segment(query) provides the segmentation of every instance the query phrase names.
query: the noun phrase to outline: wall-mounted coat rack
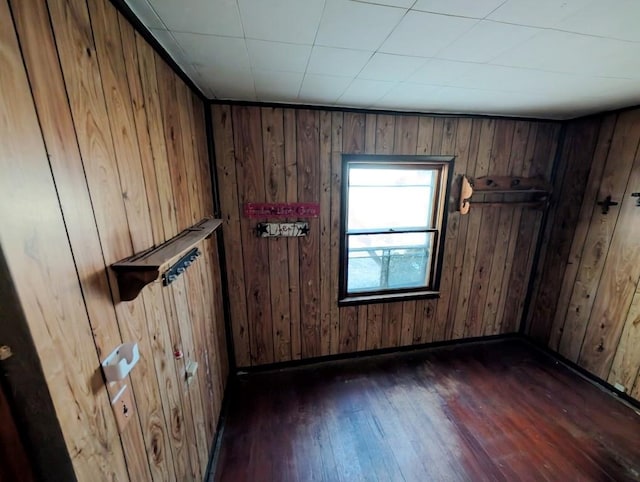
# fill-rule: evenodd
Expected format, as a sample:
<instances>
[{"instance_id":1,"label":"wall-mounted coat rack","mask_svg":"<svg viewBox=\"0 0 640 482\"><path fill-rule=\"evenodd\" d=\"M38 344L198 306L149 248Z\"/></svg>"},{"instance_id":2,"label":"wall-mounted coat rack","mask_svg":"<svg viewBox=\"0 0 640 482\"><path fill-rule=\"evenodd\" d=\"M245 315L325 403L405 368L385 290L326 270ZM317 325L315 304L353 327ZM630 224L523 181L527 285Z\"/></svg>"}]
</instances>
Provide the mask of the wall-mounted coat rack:
<instances>
[{"instance_id":1,"label":"wall-mounted coat rack","mask_svg":"<svg viewBox=\"0 0 640 482\"><path fill-rule=\"evenodd\" d=\"M478 207L521 207L544 208L547 204L552 188L550 184L545 179L504 176L490 176L473 179L464 175L462 179L459 207L461 214L467 214L472 203ZM502 200L472 200L473 195L503 195ZM514 199L512 195L524 195L528 195L525 201L519 196Z\"/></svg>"},{"instance_id":2,"label":"wall-mounted coat rack","mask_svg":"<svg viewBox=\"0 0 640 482\"><path fill-rule=\"evenodd\" d=\"M133 300L145 286L159 279L161 274L168 270L164 282L165 286L178 277L198 257L199 253L195 247L199 242L208 237L222 224L222 220L205 218L200 222L185 230L170 240L160 245L111 265L116 274L121 300L126 301Z\"/></svg>"},{"instance_id":3,"label":"wall-mounted coat rack","mask_svg":"<svg viewBox=\"0 0 640 482\"><path fill-rule=\"evenodd\" d=\"M308 235L310 230L308 222L294 222L292 223L259 223L256 228L257 233L259 237L303 237Z\"/></svg>"}]
</instances>

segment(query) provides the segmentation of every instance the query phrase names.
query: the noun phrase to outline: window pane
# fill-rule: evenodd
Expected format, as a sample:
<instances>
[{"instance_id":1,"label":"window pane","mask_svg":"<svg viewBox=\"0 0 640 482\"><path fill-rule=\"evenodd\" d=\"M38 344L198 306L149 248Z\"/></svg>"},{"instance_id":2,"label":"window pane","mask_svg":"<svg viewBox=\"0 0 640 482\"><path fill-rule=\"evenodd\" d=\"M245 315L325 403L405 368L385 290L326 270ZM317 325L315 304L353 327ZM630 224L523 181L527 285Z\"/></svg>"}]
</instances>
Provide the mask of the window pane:
<instances>
[{"instance_id":1,"label":"window pane","mask_svg":"<svg viewBox=\"0 0 640 482\"><path fill-rule=\"evenodd\" d=\"M348 236L349 249L348 256L347 290L350 294L354 292L417 287L425 287L429 285L431 259L435 237L435 233L403 233L399 234L353 235Z\"/></svg>"},{"instance_id":2,"label":"window pane","mask_svg":"<svg viewBox=\"0 0 640 482\"><path fill-rule=\"evenodd\" d=\"M437 170L408 168L404 169L385 169L361 167L350 167L349 182L348 230L368 229L433 228L433 214L435 186L437 179Z\"/></svg>"}]
</instances>

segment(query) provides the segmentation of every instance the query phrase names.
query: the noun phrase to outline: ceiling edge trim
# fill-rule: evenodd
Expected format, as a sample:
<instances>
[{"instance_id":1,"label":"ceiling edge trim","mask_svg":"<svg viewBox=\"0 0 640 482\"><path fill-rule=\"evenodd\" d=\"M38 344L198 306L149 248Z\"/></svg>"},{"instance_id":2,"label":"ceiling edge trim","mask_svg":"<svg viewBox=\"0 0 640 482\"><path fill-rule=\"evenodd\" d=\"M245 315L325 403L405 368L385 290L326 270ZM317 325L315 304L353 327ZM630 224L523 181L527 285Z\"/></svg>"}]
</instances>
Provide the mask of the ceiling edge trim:
<instances>
[{"instance_id":1,"label":"ceiling edge trim","mask_svg":"<svg viewBox=\"0 0 640 482\"><path fill-rule=\"evenodd\" d=\"M124 16L126 20L130 22L134 28L151 46L170 67L198 96L205 104L211 100L204 93L182 69L175 61L168 52L151 33L149 29L145 26L124 0L110 0L113 6Z\"/></svg>"},{"instance_id":2,"label":"ceiling edge trim","mask_svg":"<svg viewBox=\"0 0 640 482\"><path fill-rule=\"evenodd\" d=\"M368 114L393 115L424 116L448 118L465 118L518 120L532 122L551 122L561 124L570 120L575 120L572 118L564 119L556 118L513 116L484 114L429 112L425 111L404 111L384 109L375 109L326 105L301 104L270 102L209 99L210 105L229 105L278 108L311 110L345 112Z\"/></svg>"}]
</instances>

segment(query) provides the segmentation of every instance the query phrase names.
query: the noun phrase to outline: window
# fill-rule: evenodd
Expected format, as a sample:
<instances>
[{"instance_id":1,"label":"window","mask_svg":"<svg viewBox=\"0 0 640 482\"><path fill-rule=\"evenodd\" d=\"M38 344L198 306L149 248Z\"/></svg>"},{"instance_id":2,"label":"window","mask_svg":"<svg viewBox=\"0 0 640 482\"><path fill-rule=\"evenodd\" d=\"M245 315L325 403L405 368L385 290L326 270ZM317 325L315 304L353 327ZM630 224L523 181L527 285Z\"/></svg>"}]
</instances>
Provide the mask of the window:
<instances>
[{"instance_id":1,"label":"window","mask_svg":"<svg viewBox=\"0 0 640 482\"><path fill-rule=\"evenodd\" d=\"M453 166L453 157L428 156L344 155L343 161L342 218L340 304L437 296L442 260L442 242L446 226L449 174Z\"/></svg>"}]
</instances>

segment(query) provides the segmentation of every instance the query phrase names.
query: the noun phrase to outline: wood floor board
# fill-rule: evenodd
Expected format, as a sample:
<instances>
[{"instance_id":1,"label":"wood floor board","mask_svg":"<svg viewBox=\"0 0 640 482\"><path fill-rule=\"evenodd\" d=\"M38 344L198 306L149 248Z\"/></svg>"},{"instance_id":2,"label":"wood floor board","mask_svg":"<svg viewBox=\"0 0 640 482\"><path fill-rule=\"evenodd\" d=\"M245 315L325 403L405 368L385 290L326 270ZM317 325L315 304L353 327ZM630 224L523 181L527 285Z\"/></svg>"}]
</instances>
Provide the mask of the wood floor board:
<instances>
[{"instance_id":1,"label":"wood floor board","mask_svg":"<svg viewBox=\"0 0 640 482\"><path fill-rule=\"evenodd\" d=\"M569 370L544 353L519 340L500 341L335 362L241 376L226 423L217 469L211 479L216 481L355 480L389 481L548 480L640 480L640 414Z\"/></svg>"}]
</instances>

